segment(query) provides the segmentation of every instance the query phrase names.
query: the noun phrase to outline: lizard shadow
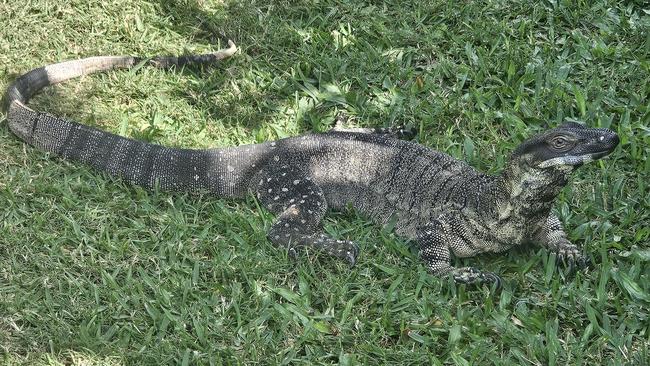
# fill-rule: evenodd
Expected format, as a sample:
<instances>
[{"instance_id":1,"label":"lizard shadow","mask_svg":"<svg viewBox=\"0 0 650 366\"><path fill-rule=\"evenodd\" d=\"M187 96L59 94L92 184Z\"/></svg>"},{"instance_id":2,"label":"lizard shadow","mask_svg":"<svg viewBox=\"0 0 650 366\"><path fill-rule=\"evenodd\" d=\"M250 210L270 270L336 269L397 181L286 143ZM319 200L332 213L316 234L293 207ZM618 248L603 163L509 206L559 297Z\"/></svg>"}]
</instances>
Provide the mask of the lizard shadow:
<instances>
[{"instance_id":1,"label":"lizard shadow","mask_svg":"<svg viewBox=\"0 0 650 366\"><path fill-rule=\"evenodd\" d=\"M344 69L332 71L347 61L330 55L321 60L316 56L313 45L306 48L303 34L308 29L299 12L295 11L280 20L267 14L277 10L274 4L255 8L233 1L224 1L208 11L195 0L181 2L161 0L156 8L167 21L153 26L182 35L190 43L212 45L213 50L223 47L225 38L232 38L240 49L238 54L218 65L209 67L185 67L172 71L191 81L177 85L167 85L166 92L171 99L182 99L197 111L203 120L198 128L238 130L239 134L234 145L244 142L259 142L311 131L320 132L330 129L338 112L347 108L345 92L335 95L324 95L321 100L310 101L310 105L303 105L297 99L317 99L304 90L314 87L322 93L326 85L344 82L348 79ZM32 100L35 109L61 116L101 128L109 128L115 116L92 107L87 101L104 87L93 82L74 82L61 87L47 88ZM377 109L373 114L382 114L386 106L363 105L364 110ZM154 136L131 131L139 139L152 140ZM318 9L316 17L328 19L325 9ZM266 24L258 27L253 26L259 19ZM287 43L292 51L291 55L286 54ZM319 33L327 29L316 29ZM324 23L316 27L324 28Z\"/></svg>"},{"instance_id":2,"label":"lizard shadow","mask_svg":"<svg viewBox=\"0 0 650 366\"><path fill-rule=\"evenodd\" d=\"M225 61L227 66L216 72L207 72L196 73L196 68L184 68L179 72L194 78L188 89L177 89L171 94L177 98L182 98L202 112L208 119L207 124L217 121L225 128L242 128L246 134L253 135L266 126L282 118L278 115L286 111L288 103L293 99L295 88L290 82L283 81L281 87L276 83L278 71L266 62L253 62L259 58L267 60L273 58L271 45L260 45L258 39L263 39L264 29L255 34L246 34L241 30L247 28L244 23L249 21L254 10L231 1L227 1L218 5L215 12L209 12L193 0L182 2L162 0L157 8L161 11L161 15L171 21L163 26L183 36L191 42L213 45L214 50L224 46L226 39L231 39L237 44L239 51L235 56ZM276 131L277 137L285 137L283 132ZM274 136L266 136L267 140Z\"/></svg>"},{"instance_id":3,"label":"lizard shadow","mask_svg":"<svg viewBox=\"0 0 650 366\"><path fill-rule=\"evenodd\" d=\"M360 47L336 48L332 43L337 38L335 28L343 15L333 13L332 9L325 7L310 7L308 17L300 6L285 8L277 4L262 4L254 7L237 1L227 0L209 10L202 4L194 0L180 1L160 0L157 7L165 18L171 21L164 25L189 40L214 45L218 38L230 38L239 46L239 52L229 61L229 66L222 75L200 78L187 90L178 90L176 96L187 99L203 111L210 120L217 120L227 127L241 126L251 132L266 128L273 131L266 139L307 132L320 132L328 130L334 125L336 116L341 112L357 116L368 124L384 127L385 123L395 124L393 106L368 102L373 96L372 88L380 87L383 77L365 73L375 69L365 66L367 49ZM223 86L218 98L211 97L215 86ZM351 68L359 69L359 73L351 72Z\"/></svg>"}]
</instances>

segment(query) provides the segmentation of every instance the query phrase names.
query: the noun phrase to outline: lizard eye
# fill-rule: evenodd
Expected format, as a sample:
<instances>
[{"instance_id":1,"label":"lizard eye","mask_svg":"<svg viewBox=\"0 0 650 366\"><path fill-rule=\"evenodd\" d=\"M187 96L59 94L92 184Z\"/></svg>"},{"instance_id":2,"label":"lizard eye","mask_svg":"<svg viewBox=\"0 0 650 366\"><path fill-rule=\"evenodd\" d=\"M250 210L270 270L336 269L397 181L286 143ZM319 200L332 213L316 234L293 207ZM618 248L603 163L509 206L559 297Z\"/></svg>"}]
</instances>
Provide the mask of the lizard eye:
<instances>
[{"instance_id":1,"label":"lizard eye","mask_svg":"<svg viewBox=\"0 0 650 366\"><path fill-rule=\"evenodd\" d=\"M566 138L562 136L556 136L549 141L550 146L554 149L556 150L563 151L568 149L572 147L572 142Z\"/></svg>"}]
</instances>

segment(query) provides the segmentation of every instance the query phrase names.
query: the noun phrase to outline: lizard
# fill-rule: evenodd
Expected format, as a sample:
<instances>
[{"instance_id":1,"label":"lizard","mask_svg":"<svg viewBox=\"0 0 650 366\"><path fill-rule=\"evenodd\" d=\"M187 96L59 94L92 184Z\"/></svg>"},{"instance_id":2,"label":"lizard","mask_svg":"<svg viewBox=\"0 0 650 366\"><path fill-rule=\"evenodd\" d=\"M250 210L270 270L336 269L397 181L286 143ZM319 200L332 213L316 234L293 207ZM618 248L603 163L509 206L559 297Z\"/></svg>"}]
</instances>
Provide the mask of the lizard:
<instances>
[{"instance_id":1,"label":"lizard","mask_svg":"<svg viewBox=\"0 0 650 366\"><path fill-rule=\"evenodd\" d=\"M129 68L142 64L163 68L215 63L233 55L238 47L230 40L228 47L211 54L146 59L128 56L99 56L52 64L32 70L15 79L6 92L6 111L9 128L19 138L41 150L86 164L137 185L169 191L206 192L222 198L241 198L251 194L276 217L267 233L268 241L293 255L307 248L331 255L355 265L360 247L353 241L332 238L322 230L321 223L328 210L340 210L351 207L380 226L391 223L396 234L414 244L427 269L436 277L450 276L458 283L502 283L497 274L472 267L453 267L451 257L469 257L488 252L498 253L523 244L533 243L557 254L557 259L571 266L585 267L587 261L580 248L568 240L560 220L552 211L553 202L577 167L610 154L619 143L619 136L610 129L588 127L578 122L567 122L524 140L513 152L500 173L491 175L480 172L464 162L420 144L400 138L394 129L337 128L323 133L312 133L256 144L207 149L172 148L124 137L27 107L29 99L44 87L95 72Z\"/></svg>"}]
</instances>

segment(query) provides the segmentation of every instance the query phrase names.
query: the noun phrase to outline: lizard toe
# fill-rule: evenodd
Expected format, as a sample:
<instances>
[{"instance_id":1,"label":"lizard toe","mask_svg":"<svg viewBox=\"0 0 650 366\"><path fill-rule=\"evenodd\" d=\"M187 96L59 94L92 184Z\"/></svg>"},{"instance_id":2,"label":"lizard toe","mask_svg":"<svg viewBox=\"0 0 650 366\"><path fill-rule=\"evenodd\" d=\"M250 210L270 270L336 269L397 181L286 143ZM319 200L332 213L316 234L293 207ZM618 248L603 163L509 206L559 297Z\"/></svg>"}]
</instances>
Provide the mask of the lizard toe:
<instances>
[{"instance_id":1,"label":"lizard toe","mask_svg":"<svg viewBox=\"0 0 650 366\"><path fill-rule=\"evenodd\" d=\"M482 282L489 284L495 284L495 289L500 289L502 286L502 281L501 277L494 273L490 272L483 272L482 277Z\"/></svg>"},{"instance_id":2,"label":"lizard toe","mask_svg":"<svg viewBox=\"0 0 650 366\"><path fill-rule=\"evenodd\" d=\"M345 256L344 258L348 263L350 267L354 267L356 263L359 251L359 248L357 244L353 242L349 241L346 242L347 249L345 252Z\"/></svg>"},{"instance_id":3,"label":"lizard toe","mask_svg":"<svg viewBox=\"0 0 650 366\"><path fill-rule=\"evenodd\" d=\"M354 267L356 263L356 255L351 252L347 252L346 259L345 259L348 263L350 267Z\"/></svg>"},{"instance_id":4,"label":"lizard toe","mask_svg":"<svg viewBox=\"0 0 650 366\"><path fill-rule=\"evenodd\" d=\"M287 252L290 259L295 260L298 258L298 249L294 246L290 246L287 248Z\"/></svg>"},{"instance_id":5,"label":"lizard toe","mask_svg":"<svg viewBox=\"0 0 650 366\"><path fill-rule=\"evenodd\" d=\"M569 256L567 260L567 265L568 272L569 274L573 274L575 270L575 265L576 263L573 256Z\"/></svg>"}]
</instances>

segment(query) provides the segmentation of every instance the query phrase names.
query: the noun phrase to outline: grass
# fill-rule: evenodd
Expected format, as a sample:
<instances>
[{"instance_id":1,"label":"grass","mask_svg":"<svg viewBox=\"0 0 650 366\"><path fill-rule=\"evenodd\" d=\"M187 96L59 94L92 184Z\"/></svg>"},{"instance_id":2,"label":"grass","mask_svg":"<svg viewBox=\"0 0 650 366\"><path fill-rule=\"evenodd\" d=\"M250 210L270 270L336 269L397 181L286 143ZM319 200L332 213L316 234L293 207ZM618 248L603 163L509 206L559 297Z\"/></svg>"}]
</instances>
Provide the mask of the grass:
<instances>
[{"instance_id":1,"label":"grass","mask_svg":"<svg viewBox=\"0 0 650 366\"><path fill-rule=\"evenodd\" d=\"M610 158L580 169L558 200L557 209L573 240L582 245L595 266L589 271L568 277L544 250L529 248L459 261L500 273L506 281L503 291L454 285L428 275L406 242L350 213L333 213L324 226L334 236L358 240L363 251L353 270L339 262L307 255L294 262L264 239L272 217L251 198L237 201L146 191L27 147L10 133L3 114L0 129L0 358L4 364L362 364L647 365L650 359L650 209L648 187L650 175L650 12L643 1L450 2L406 0L360 1L138 1L133 0L0 2L0 88L6 88L18 75L34 67L73 58L105 54L153 55L204 52L218 48L219 31L236 40L242 51L216 68L107 73L48 89L32 102L39 108L115 132L171 146L202 147L251 143L330 128L337 113L344 112L359 126L413 125L419 129L419 141L493 173L500 169L511 150L525 137L569 118L618 131L623 143Z\"/></svg>"}]
</instances>

